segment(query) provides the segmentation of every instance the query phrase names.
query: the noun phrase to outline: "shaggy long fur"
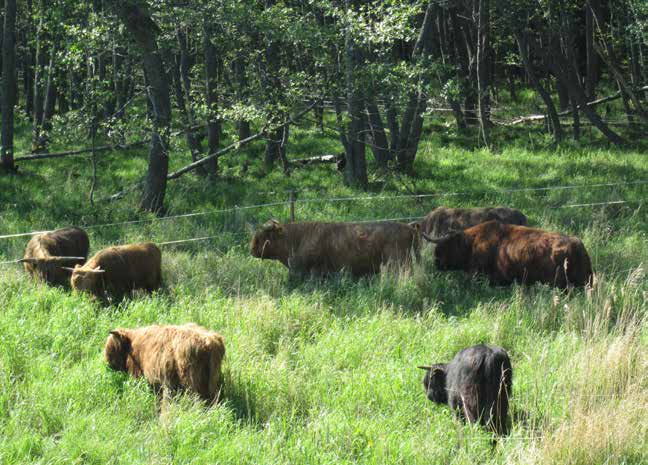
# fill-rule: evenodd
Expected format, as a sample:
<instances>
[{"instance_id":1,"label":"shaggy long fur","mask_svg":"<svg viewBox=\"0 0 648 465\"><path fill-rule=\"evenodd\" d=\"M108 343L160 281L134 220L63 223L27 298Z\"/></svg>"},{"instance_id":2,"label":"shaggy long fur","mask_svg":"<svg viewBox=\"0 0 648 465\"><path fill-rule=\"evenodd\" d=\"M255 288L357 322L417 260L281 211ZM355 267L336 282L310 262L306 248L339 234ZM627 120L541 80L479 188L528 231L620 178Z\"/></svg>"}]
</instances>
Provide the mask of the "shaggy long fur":
<instances>
[{"instance_id":1,"label":"shaggy long fur","mask_svg":"<svg viewBox=\"0 0 648 465\"><path fill-rule=\"evenodd\" d=\"M526 226L527 224L527 218L521 211L505 207L483 208L466 208L462 209L456 208L438 207L430 212L420 223L422 232L429 235L440 236L456 231L462 230L490 220L496 220L503 223Z\"/></svg>"},{"instance_id":2,"label":"shaggy long fur","mask_svg":"<svg viewBox=\"0 0 648 465\"><path fill-rule=\"evenodd\" d=\"M134 377L144 376L149 384L160 394L166 389L171 393L185 390L198 394L204 401L211 402L217 400L222 383L221 366L225 353L224 340L220 334L192 323L179 326L151 326L134 329L117 329L112 331L106 342L104 352L107 363L114 370L127 372Z\"/></svg>"},{"instance_id":3,"label":"shaggy long fur","mask_svg":"<svg viewBox=\"0 0 648 465\"><path fill-rule=\"evenodd\" d=\"M63 268L83 264L87 258L89 247L89 238L85 231L77 227L69 227L50 232L36 235L31 238L26 247L23 259L23 264L27 273L48 283L54 285L69 286L71 272ZM83 257L80 259L68 259L59 257Z\"/></svg>"},{"instance_id":4,"label":"shaggy long fur","mask_svg":"<svg viewBox=\"0 0 648 465\"><path fill-rule=\"evenodd\" d=\"M394 222L360 223L323 223L315 222L282 224L272 221L263 225L255 234L250 245L250 253L257 258L278 260L288 268L291 274L302 275L310 273L323 274L340 271L344 269L357 276L379 272L381 265L390 262L409 264L412 258L411 251L418 257L420 231L408 225Z\"/></svg>"},{"instance_id":5,"label":"shaggy long fur","mask_svg":"<svg viewBox=\"0 0 648 465\"><path fill-rule=\"evenodd\" d=\"M505 224L495 221L489 221L459 232L455 232L441 238L431 239L436 242L435 255L436 266L442 270L460 270L485 273L494 284L509 284L515 281L525 283L541 282L563 288L570 286L582 286L592 283L593 274L590 258L581 240L575 237L528 227Z\"/></svg>"},{"instance_id":6,"label":"shaggy long fur","mask_svg":"<svg viewBox=\"0 0 648 465\"><path fill-rule=\"evenodd\" d=\"M449 364L437 364L427 367L423 383L428 399L434 402L448 405L465 420L473 423L477 422L502 435L508 434L508 417L509 397L512 392L512 366L507 352L500 347L487 345L478 345L461 350Z\"/></svg>"},{"instance_id":7,"label":"shaggy long fur","mask_svg":"<svg viewBox=\"0 0 648 465\"><path fill-rule=\"evenodd\" d=\"M136 289L143 289L151 292L161 286L161 253L158 247L152 243L140 243L121 246L111 247L98 252L82 266L76 266L72 274L71 283L73 290L87 291L99 297L104 297L108 294L117 297L121 297Z\"/></svg>"}]
</instances>

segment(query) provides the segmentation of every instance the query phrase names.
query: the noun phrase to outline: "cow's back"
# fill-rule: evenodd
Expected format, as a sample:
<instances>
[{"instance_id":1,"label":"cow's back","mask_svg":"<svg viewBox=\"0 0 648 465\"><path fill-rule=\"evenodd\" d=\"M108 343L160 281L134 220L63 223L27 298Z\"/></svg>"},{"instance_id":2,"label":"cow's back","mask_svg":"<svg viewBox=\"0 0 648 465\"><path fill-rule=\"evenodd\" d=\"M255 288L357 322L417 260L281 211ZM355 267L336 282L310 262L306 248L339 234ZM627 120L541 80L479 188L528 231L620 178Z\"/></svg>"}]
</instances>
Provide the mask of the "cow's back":
<instances>
[{"instance_id":1,"label":"cow's back","mask_svg":"<svg viewBox=\"0 0 648 465\"><path fill-rule=\"evenodd\" d=\"M526 216L518 210L505 207L461 208L456 208L438 207L428 214L421 222L422 231L429 235L437 237L447 234L453 231L457 231L472 227L481 223L493 220L508 224L527 225L527 220Z\"/></svg>"},{"instance_id":2,"label":"cow's back","mask_svg":"<svg viewBox=\"0 0 648 465\"><path fill-rule=\"evenodd\" d=\"M508 400L512 387L512 367L507 352L497 346L483 345L478 345L461 350L448 365L447 379L448 402L451 408L457 410L471 421L480 421L483 425L492 427L496 432L503 434L507 433Z\"/></svg>"},{"instance_id":3,"label":"cow's back","mask_svg":"<svg viewBox=\"0 0 648 465\"><path fill-rule=\"evenodd\" d=\"M142 243L123 246L113 246L99 252L89 260L87 265L93 268L99 267L104 270L103 281L110 291L121 293L140 288L151 290L159 285L161 269L161 253L158 247L151 243Z\"/></svg>"},{"instance_id":4,"label":"cow's back","mask_svg":"<svg viewBox=\"0 0 648 465\"><path fill-rule=\"evenodd\" d=\"M302 235L299 239L299 245L292 250L291 263L299 263L303 268L324 272L334 272L346 269L355 275L360 275L378 272L381 265L391 260L400 262L408 259L412 246L417 250L419 246L417 230L407 225L393 222L379 222L375 223L311 223L312 227L308 229L302 225Z\"/></svg>"},{"instance_id":5,"label":"cow's back","mask_svg":"<svg viewBox=\"0 0 648 465\"><path fill-rule=\"evenodd\" d=\"M526 283L540 282L564 288L570 285L582 286L591 281L592 273L590 258L580 238L523 226L503 224L492 220L464 231L472 238L472 268L486 272L494 282L507 284L516 281Z\"/></svg>"}]
</instances>

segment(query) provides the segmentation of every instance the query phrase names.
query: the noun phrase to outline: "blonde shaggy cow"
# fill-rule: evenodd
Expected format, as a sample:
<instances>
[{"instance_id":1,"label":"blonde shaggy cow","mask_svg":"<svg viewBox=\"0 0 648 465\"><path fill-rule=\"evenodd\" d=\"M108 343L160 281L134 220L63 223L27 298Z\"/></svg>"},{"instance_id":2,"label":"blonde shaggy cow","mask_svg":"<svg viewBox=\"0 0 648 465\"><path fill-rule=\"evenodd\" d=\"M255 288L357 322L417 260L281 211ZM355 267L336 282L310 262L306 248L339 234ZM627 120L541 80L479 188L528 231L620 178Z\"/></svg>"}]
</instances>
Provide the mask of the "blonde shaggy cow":
<instances>
[{"instance_id":1,"label":"blonde shaggy cow","mask_svg":"<svg viewBox=\"0 0 648 465\"><path fill-rule=\"evenodd\" d=\"M151 292L159 288L161 284L161 252L155 244L148 242L110 247L100 251L91 258L82 266L78 265L74 268L70 268L72 275L70 281L73 289L79 291L85 291L103 299L109 295L119 298L136 289L142 289Z\"/></svg>"},{"instance_id":2,"label":"blonde shaggy cow","mask_svg":"<svg viewBox=\"0 0 648 465\"><path fill-rule=\"evenodd\" d=\"M156 392L165 396L185 390L196 394L210 404L218 399L222 383L221 366L225 353L224 338L219 334L193 323L180 326L160 326L156 325L132 329L116 329L111 331L104 348L105 359L112 370L127 372L135 378L143 376Z\"/></svg>"}]
</instances>

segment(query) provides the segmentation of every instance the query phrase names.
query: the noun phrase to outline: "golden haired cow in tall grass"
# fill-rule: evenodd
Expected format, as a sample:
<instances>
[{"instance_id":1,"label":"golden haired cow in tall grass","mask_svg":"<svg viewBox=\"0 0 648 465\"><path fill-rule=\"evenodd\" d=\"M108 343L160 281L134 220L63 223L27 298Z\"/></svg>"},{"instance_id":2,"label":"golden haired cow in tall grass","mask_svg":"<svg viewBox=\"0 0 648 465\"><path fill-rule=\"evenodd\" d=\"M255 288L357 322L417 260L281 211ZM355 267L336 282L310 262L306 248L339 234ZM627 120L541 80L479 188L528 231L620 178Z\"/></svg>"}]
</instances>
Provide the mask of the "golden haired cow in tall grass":
<instances>
[{"instance_id":1,"label":"golden haired cow in tall grass","mask_svg":"<svg viewBox=\"0 0 648 465\"><path fill-rule=\"evenodd\" d=\"M120 298L136 289L142 289L151 292L159 288L161 284L161 251L154 243L143 243L109 247L97 253L82 266L77 265L72 271L71 284L73 290L89 292L95 296L103 298L110 296Z\"/></svg>"},{"instance_id":2,"label":"golden haired cow in tall grass","mask_svg":"<svg viewBox=\"0 0 648 465\"><path fill-rule=\"evenodd\" d=\"M183 390L194 393L210 404L218 399L222 383L221 365L225 354L224 340L220 334L192 323L180 326L160 326L156 325L132 329L117 329L110 331L104 350L105 359L112 370L125 372L134 377L144 377L157 393L164 395L171 395Z\"/></svg>"},{"instance_id":3,"label":"golden haired cow in tall grass","mask_svg":"<svg viewBox=\"0 0 648 465\"><path fill-rule=\"evenodd\" d=\"M18 262L24 264L25 270L31 275L53 285L70 286L70 266L81 265L86 261L89 248L89 238L85 231L77 227L67 227L55 231L39 234L32 237L27 244L23 258Z\"/></svg>"},{"instance_id":4,"label":"golden haired cow in tall grass","mask_svg":"<svg viewBox=\"0 0 648 465\"><path fill-rule=\"evenodd\" d=\"M398 264L411 264L413 254L418 259L420 242L420 233L418 228L395 222L353 223L333 223L311 222L284 224L271 220L260 227L254 235L250 245L251 255L258 258L277 260L286 266L292 276L303 276L307 274L324 274L346 270L356 277L379 272L381 266L390 262Z\"/></svg>"}]
</instances>

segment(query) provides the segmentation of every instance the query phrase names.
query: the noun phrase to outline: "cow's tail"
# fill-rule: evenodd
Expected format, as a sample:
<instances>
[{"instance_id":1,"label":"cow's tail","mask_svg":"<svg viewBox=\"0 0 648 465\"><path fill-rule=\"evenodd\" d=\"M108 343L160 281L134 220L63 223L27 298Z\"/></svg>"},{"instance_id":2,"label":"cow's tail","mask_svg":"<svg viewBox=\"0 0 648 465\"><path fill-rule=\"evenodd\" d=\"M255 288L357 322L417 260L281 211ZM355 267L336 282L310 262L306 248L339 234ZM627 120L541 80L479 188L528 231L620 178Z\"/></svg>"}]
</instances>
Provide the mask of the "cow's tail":
<instances>
[{"instance_id":1,"label":"cow's tail","mask_svg":"<svg viewBox=\"0 0 648 465\"><path fill-rule=\"evenodd\" d=\"M512 366L509 358L504 351L497 350L493 357L489 357L488 363L485 372L489 374L490 379L495 380L497 384L490 387L491 391L495 393L494 398L490 397L494 403L491 408L493 409L490 417L491 427L498 435L506 435L509 431L508 417L509 407L509 398L512 394L512 379L513 375Z\"/></svg>"}]
</instances>

